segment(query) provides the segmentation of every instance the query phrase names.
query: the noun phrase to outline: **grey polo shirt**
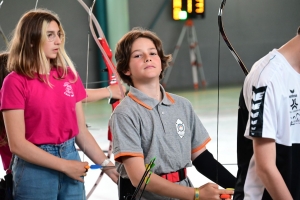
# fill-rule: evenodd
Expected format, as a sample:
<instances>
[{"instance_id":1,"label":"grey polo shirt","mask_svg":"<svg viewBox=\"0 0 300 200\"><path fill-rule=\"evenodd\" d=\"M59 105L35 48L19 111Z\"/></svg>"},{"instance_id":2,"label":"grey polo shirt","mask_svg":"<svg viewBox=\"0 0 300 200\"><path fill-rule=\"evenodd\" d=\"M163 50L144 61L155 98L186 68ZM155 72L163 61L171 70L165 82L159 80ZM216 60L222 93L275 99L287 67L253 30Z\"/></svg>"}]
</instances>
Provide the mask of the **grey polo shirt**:
<instances>
[{"instance_id":1,"label":"grey polo shirt","mask_svg":"<svg viewBox=\"0 0 300 200\"><path fill-rule=\"evenodd\" d=\"M163 98L161 102L146 95L134 87L130 87L129 93L116 108L113 113L110 120L110 125L113 135L113 151L116 161L120 163L118 170L121 176L124 178L128 177L124 168L121 163L122 156L136 156L144 158L145 163L149 163L152 158L156 156L155 165L153 172L157 174L170 173L186 167L192 166L191 161L191 154L203 148L210 140L209 135L196 114L193 110L191 103L186 99L174 94L166 93L162 86L161 87Z\"/></svg>"}]
</instances>

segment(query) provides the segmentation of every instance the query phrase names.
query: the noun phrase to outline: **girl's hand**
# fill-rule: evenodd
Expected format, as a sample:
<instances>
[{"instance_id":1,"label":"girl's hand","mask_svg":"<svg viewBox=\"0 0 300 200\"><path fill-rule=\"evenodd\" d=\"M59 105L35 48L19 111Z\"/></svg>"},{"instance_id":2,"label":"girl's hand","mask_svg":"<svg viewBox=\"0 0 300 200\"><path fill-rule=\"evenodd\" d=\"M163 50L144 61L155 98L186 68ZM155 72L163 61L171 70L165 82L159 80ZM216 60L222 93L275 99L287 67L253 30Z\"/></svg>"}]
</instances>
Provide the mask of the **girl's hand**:
<instances>
[{"instance_id":1,"label":"girl's hand","mask_svg":"<svg viewBox=\"0 0 300 200\"><path fill-rule=\"evenodd\" d=\"M88 166L88 162L83 162L72 160L65 160L65 164L64 166L63 173L64 173L69 177L75 180L77 180L81 182L85 182L84 181L83 177L86 176L87 170L85 167L86 166Z\"/></svg>"}]
</instances>

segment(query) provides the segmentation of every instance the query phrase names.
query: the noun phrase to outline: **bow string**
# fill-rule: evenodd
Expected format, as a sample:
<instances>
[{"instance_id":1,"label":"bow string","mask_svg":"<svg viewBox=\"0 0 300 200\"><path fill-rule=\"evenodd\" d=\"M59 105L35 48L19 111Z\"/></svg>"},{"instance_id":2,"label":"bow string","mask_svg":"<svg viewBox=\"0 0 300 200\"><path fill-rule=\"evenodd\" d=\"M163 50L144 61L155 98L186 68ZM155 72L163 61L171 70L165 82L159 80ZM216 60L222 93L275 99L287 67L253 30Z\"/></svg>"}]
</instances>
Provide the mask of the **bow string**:
<instances>
[{"instance_id":1,"label":"bow string","mask_svg":"<svg viewBox=\"0 0 300 200\"><path fill-rule=\"evenodd\" d=\"M243 72L244 72L245 76L247 76L249 72L245 65L237 53L234 49L229 40L225 32L223 25L222 17L224 6L225 8L226 0L222 0L222 2L219 9L218 16L218 23L220 35L221 34L223 39L228 47L231 53L235 59L238 63ZM247 109L245 106L245 102L243 96L243 88L240 93L239 108L238 116L240 116L240 114L244 114L245 110L247 113ZM242 131L242 136L245 129L245 127L240 127L239 123L240 121L238 118L238 138L240 134L240 131ZM219 120L219 79L220 78L218 77L218 122ZM219 71L220 61L220 36L219 39L219 52L218 67L218 71ZM218 130L217 131L217 161L218 159ZM218 178L218 170L217 172L217 180ZM217 129L218 129L218 125L217 124ZM218 75L219 76L219 73L218 74Z\"/></svg>"},{"instance_id":2,"label":"bow string","mask_svg":"<svg viewBox=\"0 0 300 200\"><path fill-rule=\"evenodd\" d=\"M4 33L4 32L1 27L0 25L0 33L7 47L8 47L9 43L7 38L5 34ZM0 10L4 1L2 0L0 3Z\"/></svg>"}]
</instances>

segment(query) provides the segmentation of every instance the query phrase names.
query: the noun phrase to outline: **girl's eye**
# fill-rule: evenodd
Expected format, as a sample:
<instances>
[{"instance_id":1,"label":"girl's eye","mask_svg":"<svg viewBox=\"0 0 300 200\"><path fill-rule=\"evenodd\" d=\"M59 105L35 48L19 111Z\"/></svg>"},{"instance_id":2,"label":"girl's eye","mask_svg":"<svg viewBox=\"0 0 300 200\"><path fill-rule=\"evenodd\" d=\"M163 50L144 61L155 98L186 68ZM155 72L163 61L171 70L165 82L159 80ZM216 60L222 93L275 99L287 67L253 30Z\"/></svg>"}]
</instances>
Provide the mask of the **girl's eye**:
<instances>
[{"instance_id":1,"label":"girl's eye","mask_svg":"<svg viewBox=\"0 0 300 200\"><path fill-rule=\"evenodd\" d=\"M55 40L56 36L61 39L64 37L64 34L63 34L59 32L56 34L52 31L49 31L47 34L48 41L51 42Z\"/></svg>"},{"instance_id":2,"label":"girl's eye","mask_svg":"<svg viewBox=\"0 0 300 200\"><path fill-rule=\"evenodd\" d=\"M56 36L52 33L48 33L47 35L48 39L52 39Z\"/></svg>"},{"instance_id":3,"label":"girl's eye","mask_svg":"<svg viewBox=\"0 0 300 200\"><path fill-rule=\"evenodd\" d=\"M152 52L152 53L149 54L151 55L157 55L157 53L156 52Z\"/></svg>"},{"instance_id":4,"label":"girl's eye","mask_svg":"<svg viewBox=\"0 0 300 200\"><path fill-rule=\"evenodd\" d=\"M62 39L64 36L65 35L59 32L58 34L57 34L60 39Z\"/></svg>"}]
</instances>

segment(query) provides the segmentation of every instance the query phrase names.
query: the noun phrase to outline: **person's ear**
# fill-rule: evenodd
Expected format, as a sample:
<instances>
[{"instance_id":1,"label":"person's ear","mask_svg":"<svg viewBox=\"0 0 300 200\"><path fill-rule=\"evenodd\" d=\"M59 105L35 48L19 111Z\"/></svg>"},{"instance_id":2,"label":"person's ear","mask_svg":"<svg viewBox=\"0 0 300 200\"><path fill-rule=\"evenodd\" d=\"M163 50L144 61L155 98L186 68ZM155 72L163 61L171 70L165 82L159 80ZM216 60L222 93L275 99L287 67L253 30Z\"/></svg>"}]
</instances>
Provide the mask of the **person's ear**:
<instances>
[{"instance_id":1,"label":"person's ear","mask_svg":"<svg viewBox=\"0 0 300 200\"><path fill-rule=\"evenodd\" d=\"M128 70L124 72L125 75L130 76L131 74L130 70Z\"/></svg>"}]
</instances>

